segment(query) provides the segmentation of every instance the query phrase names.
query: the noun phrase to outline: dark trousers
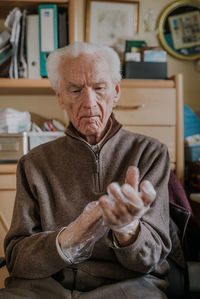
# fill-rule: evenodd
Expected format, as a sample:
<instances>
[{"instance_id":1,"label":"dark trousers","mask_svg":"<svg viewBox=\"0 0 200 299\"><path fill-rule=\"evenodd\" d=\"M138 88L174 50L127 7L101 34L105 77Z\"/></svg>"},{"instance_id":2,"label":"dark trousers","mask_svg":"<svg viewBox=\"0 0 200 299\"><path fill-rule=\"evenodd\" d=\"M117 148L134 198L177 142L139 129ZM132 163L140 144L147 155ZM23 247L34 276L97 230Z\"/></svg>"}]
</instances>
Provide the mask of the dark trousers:
<instances>
[{"instance_id":1,"label":"dark trousers","mask_svg":"<svg viewBox=\"0 0 200 299\"><path fill-rule=\"evenodd\" d=\"M148 275L136 278L118 282L99 287L87 292L74 291L64 288L61 284L51 277L43 279L38 279L32 280L13 278L8 278L5 283L7 288L0 290L0 299L19 299L23 298L32 299L71 299L75 298L86 299L150 299L166 299L167 297L163 291L160 290L163 288L163 281Z\"/></svg>"}]
</instances>

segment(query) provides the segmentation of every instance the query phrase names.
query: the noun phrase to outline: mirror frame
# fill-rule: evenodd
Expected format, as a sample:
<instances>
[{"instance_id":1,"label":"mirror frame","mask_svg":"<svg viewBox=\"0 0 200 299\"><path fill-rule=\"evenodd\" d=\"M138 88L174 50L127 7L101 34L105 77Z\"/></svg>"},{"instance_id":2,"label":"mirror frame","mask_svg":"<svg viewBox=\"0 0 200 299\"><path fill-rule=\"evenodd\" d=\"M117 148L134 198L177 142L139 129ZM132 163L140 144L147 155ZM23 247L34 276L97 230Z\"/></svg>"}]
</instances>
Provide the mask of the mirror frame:
<instances>
[{"instance_id":1,"label":"mirror frame","mask_svg":"<svg viewBox=\"0 0 200 299\"><path fill-rule=\"evenodd\" d=\"M189 5L196 7L200 9L200 1L198 0L178 0L169 5L161 14L158 25L158 36L162 46L168 53L177 58L185 60L195 60L200 58L200 53L189 56L181 55L183 54L178 53L171 48L166 41L164 37L163 30L166 19L170 12L173 12L176 8L186 6L191 6Z\"/></svg>"}]
</instances>

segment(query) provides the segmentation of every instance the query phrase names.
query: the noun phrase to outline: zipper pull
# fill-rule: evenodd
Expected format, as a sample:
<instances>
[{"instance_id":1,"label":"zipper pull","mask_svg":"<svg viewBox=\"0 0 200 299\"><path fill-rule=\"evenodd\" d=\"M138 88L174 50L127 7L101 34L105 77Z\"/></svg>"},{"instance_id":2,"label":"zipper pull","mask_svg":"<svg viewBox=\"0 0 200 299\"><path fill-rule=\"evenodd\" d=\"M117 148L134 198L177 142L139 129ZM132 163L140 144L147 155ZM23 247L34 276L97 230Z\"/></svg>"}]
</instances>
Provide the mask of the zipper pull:
<instances>
[{"instance_id":1,"label":"zipper pull","mask_svg":"<svg viewBox=\"0 0 200 299\"><path fill-rule=\"evenodd\" d=\"M98 174L100 169L99 168L99 156L100 155L96 154L96 171Z\"/></svg>"}]
</instances>

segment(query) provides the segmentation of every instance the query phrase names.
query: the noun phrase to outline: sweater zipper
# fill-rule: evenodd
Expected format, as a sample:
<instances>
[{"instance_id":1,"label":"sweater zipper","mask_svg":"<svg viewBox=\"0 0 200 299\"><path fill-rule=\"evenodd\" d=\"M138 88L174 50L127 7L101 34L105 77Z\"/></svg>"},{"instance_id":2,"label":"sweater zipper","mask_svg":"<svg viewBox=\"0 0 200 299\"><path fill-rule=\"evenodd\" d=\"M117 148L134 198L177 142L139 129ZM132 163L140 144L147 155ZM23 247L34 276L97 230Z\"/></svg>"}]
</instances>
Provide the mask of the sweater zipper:
<instances>
[{"instance_id":1,"label":"sweater zipper","mask_svg":"<svg viewBox=\"0 0 200 299\"><path fill-rule=\"evenodd\" d=\"M84 140L81 140L76 137L73 136L69 134L66 134L69 136L74 139L79 140L81 142L85 143L90 150L91 150L95 157L96 167L95 177L96 191L99 192L100 192L101 188L100 190L100 167L99 156L99 152L97 153L94 152Z\"/></svg>"},{"instance_id":2,"label":"sweater zipper","mask_svg":"<svg viewBox=\"0 0 200 299\"><path fill-rule=\"evenodd\" d=\"M95 154L96 160L96 182L97 188L98 190L96 191L100 192L100 170L99 157L99 153L97 153Z\"/></svg>"}]
</instances>

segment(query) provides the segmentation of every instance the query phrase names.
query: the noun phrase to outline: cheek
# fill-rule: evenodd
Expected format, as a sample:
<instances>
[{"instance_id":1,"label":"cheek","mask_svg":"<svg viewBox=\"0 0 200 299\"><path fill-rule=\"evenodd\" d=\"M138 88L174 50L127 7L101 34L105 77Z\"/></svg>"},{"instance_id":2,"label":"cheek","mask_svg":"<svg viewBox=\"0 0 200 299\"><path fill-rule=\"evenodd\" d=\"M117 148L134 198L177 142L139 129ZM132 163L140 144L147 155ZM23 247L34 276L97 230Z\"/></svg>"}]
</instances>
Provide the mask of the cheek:
<instances>
[{"instance_id":1,"label":"cheek","mask_svg":"<svg viewBox=\"0 0 200 299\"><path fill-rule=\"evenodd\" d=\"M65 106L65 107L67 114L70 120L74 122L73 123L78 121L78 117L79 107L73 104L69 103Z\"/></svg>"},{"instance_id":2,"label":"cheek","mask_svg":"<svg viewBox=\"0 0 200 299\"><path fill-rule=\"evenodd\" d=\"M112 111L113 107L113 103L110 97L104 104L102 108L103 108L104 115L107 116L109 114L110 115Z\"/></svg>"}]
</instances>

